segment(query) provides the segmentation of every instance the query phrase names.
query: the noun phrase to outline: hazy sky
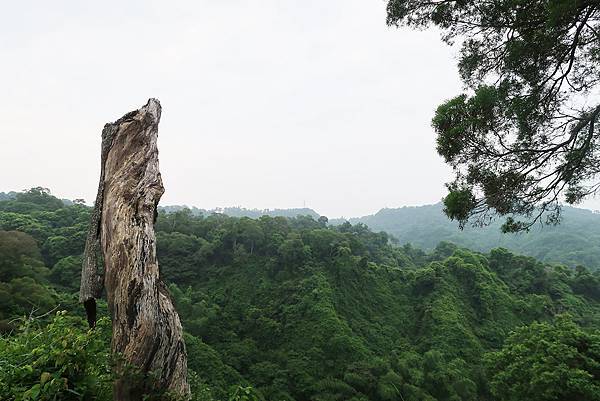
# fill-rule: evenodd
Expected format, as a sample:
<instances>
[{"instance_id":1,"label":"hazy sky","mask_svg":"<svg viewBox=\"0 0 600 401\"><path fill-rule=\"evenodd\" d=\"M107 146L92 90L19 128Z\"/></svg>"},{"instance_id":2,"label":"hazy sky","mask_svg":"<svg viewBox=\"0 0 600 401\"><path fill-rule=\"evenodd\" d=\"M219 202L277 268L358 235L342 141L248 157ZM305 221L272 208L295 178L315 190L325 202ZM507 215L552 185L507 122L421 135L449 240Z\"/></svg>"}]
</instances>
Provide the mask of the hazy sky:
<instances>
[{"instance_id":1,"label":"hazy sky","mask_svg":"<svg viewBox=\"0 0 600 401\"><path fill-rule=\"evenodd\" d=\"M18 1L4 3L0 19L0 191L20 190L34 186L47 186L59 197L93 200L98 183L101 129L105 123L143 105L150 96L159 98L164 108L159 133L160 164L166 191L161 204L186 204L206 208L238 205L250 208L310 207L330 217L363 215L388 207L439 202L451 173L435 151L435 136L429 123L436 105L461 91L456 70L456 50L441 43L438 33L393 29L385 25L385 2L380 0L287 0L105 1Z\"/></svg>"}]
</instances>

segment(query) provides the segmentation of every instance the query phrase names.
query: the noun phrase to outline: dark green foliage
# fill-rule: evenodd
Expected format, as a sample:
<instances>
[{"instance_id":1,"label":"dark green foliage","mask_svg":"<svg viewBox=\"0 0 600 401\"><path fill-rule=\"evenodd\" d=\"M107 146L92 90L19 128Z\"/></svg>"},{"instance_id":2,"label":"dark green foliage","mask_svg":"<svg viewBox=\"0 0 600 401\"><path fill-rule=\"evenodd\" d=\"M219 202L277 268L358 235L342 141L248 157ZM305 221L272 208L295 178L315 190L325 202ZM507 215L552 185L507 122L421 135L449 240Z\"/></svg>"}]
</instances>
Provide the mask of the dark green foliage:
<instances>
[{"instance_id":1,"label":"dark green foliage","mask_svg":"<svg viewBox=\"0 0 600 401\"><path fill-rule=\"evenodd\" d=\"M331 226L306 215L293 218L263 216L257 220L216 214L204 216L181 210L171 214L160 213L156 224L159 262L184 326L194 400L352 400L356 401L511 400L502 381L514 368L500 356L521 346L522 336L506 341L511 331L540 322L555 328L555 317L567 312L572 316L569 331L581 339L596 339L589 331L600 326L600 277L583 266L572 268L550 265L500 249L484 253L470 251L448 242L439 243L429 254L409 245L397 246L386 233L374 233L362 224ZM78 250L74 243L50 240L60 236L72 240L86 226L80 221L90 213L84 206L75 204L50 211L0 212L2 228L18 231L0 233L0 276L0 328L8 334L0 343L0 399L19 400L38 391L38 399L101 399L110 385L107 333L102 327L99 334L86 332L81 307L77 305L76 292L83 243ZM22 325L12 317L41 314L59 305L74 316L61 314L48 326L32 322ZM4 368L24 355L36 354L40 348L45 356L25 371ZM591 344L589 349L577 348L587 358L585 368L589 373L598 361ZM598 386L598 375L586 376L584 387ZM166 399L164 394L151 394L149 399ZM107 316L106 305L100 304L100 316ZM66 360L54 367L63 350ZM535 352L531 365L544 355ZM134 370L131 379L152 380L135 376Z\"/></svg>"},{"instance_id":2,"label":"dark green foliage","mask_svg":"<svg viewBox=\"0 0 600 401\"><path fill-rule=\"evenodd\" d=\"M44 265L35 239L25 233L17 231L0 231L0 324L0 333L3 326L8 330L7 319L12 316L25 314L33 310L40 312L46 312L55 305L57 298L55 292L44 285L48 275L48 270Z\"/></svg>"},{"instance_id":3,"label":"dark green foliage","mask_svg":"<svg viewBox=\"0 0 600 401\"><path fill-rule=\"evenodd\" d=\"M0 231L0 281L9 281L14 278L27 276L41 279L47 272L41 260L41 253L34 238L25 233L17 231Z\"/></svg>"},{"instance_id":4,"label":"dark green foliage","mask_svg":"<svg viewBox=\"0 0 600 401\"><path fill-rule=\"evenodd\" d=\"M49 280L58 288L68 292L75 292L79 290L79 284L81 275L82 257L80 256L66 256L58 261L52 268L49 275ZM79 252L74 253L79 255Z\"/></svg>"},{"instance_id":5,"label":"dark green foliage","mask_svg":"<svg viewBox=\"0 0 600 401\"><path fill-rule=\"evenodd\" d=\"M185 289L173 286L171 290L187 331L202 340L207 355L214 355L212 366L222 366L221 371L231 370L261 391L267 399L322 400L352 399L359 400L424 400L466 400L493 399L481 360L488 351L500 348L511 329L538 320L551 321L556 313L569 311L585 326L597 327L599 307L594 297L595 280L586 291L577 275L597 278L582 267L579 271L545 265L531 258L516 256L502 249L483 255L460 249L449 243L440 244L430 255L409 247L397 248L390 245L388 236L373 233L361 225L324 228L317 222L305 219L260 218L254 228L264 240L252 244L245 239L246 221L223 216L195 217L188 215L189 223L179 220L180 229L191 236L190 227L200 236L186 254L192 255L208 242L213 245L192 286ZM181 266L162 263L166 275ZM171 216L161 214L158 225L165 226Z\"/></svg>"},{"instance_id":6,"label":"dark green foliage","mask_svg":"<svg viewBox=\"0 0 600 401\"><path fill-rule=\"evenodd\" d=\"M535 323L529 326L520 328L510 335L500 351L488 354L486 360L491 376L491 392L500 399L508 401L520 401L524 399L532 401L567 400L590 401L600 400L600 331L596 330L590 333L583 331L568 316L562 315L557 317L554 323Z\"/></svg>"},{"instance_id":7,"label":"dark green foliage","mask_svg":"<svg viewBox=\"0 0 600 401\"><path fill-rule=\"evenodd\" d=\"M435 26L441 29L447 43L459 42L461 46L458 66L460 76L468 91L438 106L432 124L437 133L437 150L455 171L455 180L448 185L449 193L444 200L446 214L464 225L470 217L476 216L478 224L489 224L490 212L508 216L502 230L513 232L528 229L547 212L545 223L555 224L558 220L561 199L573 205L597 190L600 132L600 108L596 94L600 80L600 2L596 0L515 0L467 1L388 0L388 25L404 25L419 28ZM524 215L526 220L516 219L512 214Z\"/></svg>"}]
</instances>

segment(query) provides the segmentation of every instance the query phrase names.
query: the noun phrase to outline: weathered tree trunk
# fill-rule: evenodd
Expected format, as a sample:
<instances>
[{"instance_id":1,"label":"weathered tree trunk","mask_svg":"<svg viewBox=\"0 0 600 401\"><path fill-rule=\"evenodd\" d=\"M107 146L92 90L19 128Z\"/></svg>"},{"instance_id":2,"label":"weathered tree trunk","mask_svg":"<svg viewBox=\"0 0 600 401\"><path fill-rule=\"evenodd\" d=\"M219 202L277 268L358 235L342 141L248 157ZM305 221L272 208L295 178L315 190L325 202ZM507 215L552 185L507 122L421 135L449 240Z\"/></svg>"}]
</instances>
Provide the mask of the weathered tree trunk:
<instances>
[{"instance_id":1,"label":"weathered tree trunk","mask_svg":"<svg viewBox=\"0 0 600 401\"><path fill-rule=\"evenodd\" d=\"M153 390L167 391L184 398L189 398L189 386L187 380L187 356L182 334L182 327L166 287L159 278L154 225L157 214L157 204L164 191L158 165L157 139L161 108L159 101L151 98L145 106L124 116L115 122L105 125L102 136L101 174L97 197L87 240L81 279L80 299L85 305L90 327L95 325L95 299L100 296L104 285L112 321L112 352L119 357L118 374L132 367L148 379L151 372ZM121 378L114 383L114 401L141 400L144 393L151 390L146 383ZM99 266L99 250L103 261L103 268Z\"/></svg>"}]
</instances>

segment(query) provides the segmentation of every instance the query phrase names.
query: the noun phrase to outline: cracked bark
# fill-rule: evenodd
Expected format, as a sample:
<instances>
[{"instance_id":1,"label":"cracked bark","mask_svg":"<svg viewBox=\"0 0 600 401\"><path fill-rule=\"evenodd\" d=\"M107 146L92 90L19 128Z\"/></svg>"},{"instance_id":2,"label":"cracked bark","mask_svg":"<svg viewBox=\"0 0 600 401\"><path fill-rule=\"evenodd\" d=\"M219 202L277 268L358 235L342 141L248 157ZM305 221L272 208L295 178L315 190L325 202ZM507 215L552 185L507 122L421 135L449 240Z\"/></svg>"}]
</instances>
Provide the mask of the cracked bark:
<instances>
[{"instance_id":1,"label":"cracked bark","mask_svg":"<svg viewBox=\"0 0 600 401\"><path fill-rule=\"evenodd\" d=\"M154 229L158 202L164 191L158 164L157 138L161 107L157 99L150 99L143 108L129 113L113 123L106 124L102 133L101 176L85 248L79 300L84 304L90 326L95 326L96 316L95 300L100 297L104 287L112 322L112 353L119 356L116 373L121 373L126 365L133 366L146 376L152 373L154 390L165 390L185 399L189 398L189 387L187 379L187 358L180 320L166 287L159 277L159 269L156 253L156 239ZM114 401L141 401L148 385L121 379L114 383Z\"/></svg>"}]
</instances>

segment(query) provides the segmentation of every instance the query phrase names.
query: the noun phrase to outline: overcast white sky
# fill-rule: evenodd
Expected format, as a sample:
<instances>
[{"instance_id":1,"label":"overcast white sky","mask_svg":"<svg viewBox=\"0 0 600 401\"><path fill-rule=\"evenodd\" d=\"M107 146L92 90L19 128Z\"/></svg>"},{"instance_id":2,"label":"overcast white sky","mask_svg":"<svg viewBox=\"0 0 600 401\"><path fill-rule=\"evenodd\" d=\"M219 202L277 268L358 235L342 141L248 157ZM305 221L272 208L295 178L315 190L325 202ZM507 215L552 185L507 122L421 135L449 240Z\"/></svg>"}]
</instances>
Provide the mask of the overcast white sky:
<instances>
[{"instance_id":1,"label":"overcast white sky","mask_svg":"<svg viewBox=\"0 0 600 401\"><path fill-rule=\"evenodd\" d=\"M455 65L455 51L441 42L437 33L393 29L385 26L385 2L381 0L296 0L106 1L5 1L0 16L0 191L20 190L34 186L48 186L58 197L94 199L99 173L100 135L103 124L143 105L150 96L159 98L164 108L159 133L160 162L166 191L161 204L186 204L206 208L241 205L250 208L310 207L330 217L367 215L381 208L438 202L451 173L434 150L435 135L429 123L436 105L461 91Z\"/></svg>"}]
</instances>

